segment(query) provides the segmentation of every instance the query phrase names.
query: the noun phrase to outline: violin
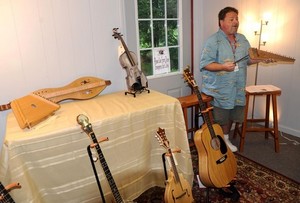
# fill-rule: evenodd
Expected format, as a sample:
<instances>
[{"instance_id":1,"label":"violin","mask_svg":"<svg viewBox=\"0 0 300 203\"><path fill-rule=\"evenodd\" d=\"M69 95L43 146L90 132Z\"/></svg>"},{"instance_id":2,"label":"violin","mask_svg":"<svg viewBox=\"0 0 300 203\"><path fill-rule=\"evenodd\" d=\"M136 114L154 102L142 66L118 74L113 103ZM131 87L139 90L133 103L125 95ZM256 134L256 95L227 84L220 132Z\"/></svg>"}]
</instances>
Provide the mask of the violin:
<instances>
[{"instance_id":1,"label":"violin","mask_svg":"<svg viewBox=\"0 0 300 203\"><path fill-rule=\"evenodd\" d=\"M138 68L137 58L134 52L130 51L129 50L127 46L122 37L122 34L118 32L118 28L114 28L113 30L113 34L112 36L116 39L120 40L121 43L125 51L119 56L119 61L121 65L126 71L127 77L126 76L126 81L129 92L130 93L134 93L144 91L148 86L148 81L146 77L142 71ZM148 92L149 94L149 89Z\"/></svg>"}]
</instances>

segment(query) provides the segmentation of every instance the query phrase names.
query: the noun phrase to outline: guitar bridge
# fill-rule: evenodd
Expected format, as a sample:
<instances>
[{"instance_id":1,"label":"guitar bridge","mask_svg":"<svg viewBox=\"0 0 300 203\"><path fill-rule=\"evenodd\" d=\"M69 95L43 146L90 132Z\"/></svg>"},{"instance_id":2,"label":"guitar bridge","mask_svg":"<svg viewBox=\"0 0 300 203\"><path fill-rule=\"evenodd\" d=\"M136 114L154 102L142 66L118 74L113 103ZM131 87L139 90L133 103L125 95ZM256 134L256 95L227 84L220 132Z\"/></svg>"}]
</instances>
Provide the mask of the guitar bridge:
<instances>
[{"instance_id":1,"label":"guitar bridge","mask_svg":"<svg viewBox=\"0 0 300 203\"><path fill-rule=\"evenodd\" d=\"M224 156L217 160L216 163L219 164L223 163L227 158L227 155L224 155Z\"/></svg>"}]
</instances>

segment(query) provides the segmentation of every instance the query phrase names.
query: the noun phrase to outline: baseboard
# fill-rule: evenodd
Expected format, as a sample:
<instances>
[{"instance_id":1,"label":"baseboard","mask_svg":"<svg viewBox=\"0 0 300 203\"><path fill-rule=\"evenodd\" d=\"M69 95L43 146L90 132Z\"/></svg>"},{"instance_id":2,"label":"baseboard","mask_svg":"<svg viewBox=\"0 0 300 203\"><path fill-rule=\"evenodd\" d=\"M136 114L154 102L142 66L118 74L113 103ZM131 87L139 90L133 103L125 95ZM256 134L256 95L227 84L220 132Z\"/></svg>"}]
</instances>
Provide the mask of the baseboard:
<instances>
[{"instance_id":1,"label":"baseboard","mask_svg":"<svg viewBox=\"0 0 300 203\"><path fill-rule=\"evenodd\" d=\"M287 134L297 137L299 137L300 139L300 131L298 130L293 129L285 126L284 125L280 125L278 126L279 130L280 131ZM233 124L231 128L231 131L233 131L235 127L235 124ZM270 123L270 126L272 126L272 123Z\"/></svg>"},{"instance_id":2,"label":"baseboard","mask_svg":"<svg viewBox=\"0 0 300 203\"><path fill-rule=\"evenodd\" d=\"M300 139L300 131L298 130L293 129L282 125L279 125L279 131L286 133L290 135L292 135L296 137L299 137Z\"/></svg>"}]
</instances>

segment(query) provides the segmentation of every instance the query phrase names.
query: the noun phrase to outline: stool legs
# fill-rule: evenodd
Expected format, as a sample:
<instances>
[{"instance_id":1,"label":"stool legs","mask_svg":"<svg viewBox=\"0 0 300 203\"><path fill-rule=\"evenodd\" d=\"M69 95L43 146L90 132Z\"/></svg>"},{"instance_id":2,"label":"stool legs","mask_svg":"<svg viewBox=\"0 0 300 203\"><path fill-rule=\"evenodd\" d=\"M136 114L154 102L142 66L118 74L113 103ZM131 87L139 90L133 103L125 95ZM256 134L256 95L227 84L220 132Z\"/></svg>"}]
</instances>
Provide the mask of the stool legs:
<instances>
[{"instance_id":1,"label":"stool legs","mask_svg":"<svg viewBox=\"0 0 300 203\"><path fill-rule=\"evenodd\" d=\"M239 151L242 152L243 152L244 147L245 137L247 126L247 118L249 109L249 105L250 95L248 94L246 94L246 103L244 115L244 122L242 124L241 129L240 140Z\"/></svg>"},{"instance_id":2,"label":"stool legs","mask_svg":"<svg viewBox=\"0 0 300 203\"><path fill-rule=\"evenodd\" d=\"M235 129L234 132L234 136L235 138L238 133L240 137L239 152L243 152L244 148L245 138L246 132L265 132L265 139L268 139L269 132L273 137L274 138L275 152L279 152L279 138L278 125L277 104L277 99L275 94L267 94L266 97L266 107L265 118L263 119L258 119L250 118L248 120L249 102L250 98L250 94L246 94L246 103L244 115L244 121L241 126L241 128L239 128L239 123L236 123ZM270 113L270 107L271 97L272 99L273 121L273 127L271 128L269 123ZM247 123L251 123L253 122L264 122L264 127L248 127Z\"/></svg>"},{"instance_id":3,"label":"stool legs","mask_svg":"<svg viewBox=\"0 0 300 203\"><path fill-rule=\"evenodd\" d=\"M270 101L270 95L266 95L266 106L265 110L266 108L265 117L265 128L268 129L269 127L269 117ZM270 132L266 131L265 132L265 139L268 139L268 133ZM273 105L274 107L274 102Z\"/></svg>"},{"instance_id":4,"label":"stool legs","mask_svg":"<svg viewBox=\"0 0 300 203\"><path fill-rule=\"evenodd\" d=\"M274 133L273 137L274 135L275 148L275 152L279 152L279 137L278 124L277 107L277 102L276 95L272 95L272 100L273 116L273 123Z\"/></svg>"}]
</instances>

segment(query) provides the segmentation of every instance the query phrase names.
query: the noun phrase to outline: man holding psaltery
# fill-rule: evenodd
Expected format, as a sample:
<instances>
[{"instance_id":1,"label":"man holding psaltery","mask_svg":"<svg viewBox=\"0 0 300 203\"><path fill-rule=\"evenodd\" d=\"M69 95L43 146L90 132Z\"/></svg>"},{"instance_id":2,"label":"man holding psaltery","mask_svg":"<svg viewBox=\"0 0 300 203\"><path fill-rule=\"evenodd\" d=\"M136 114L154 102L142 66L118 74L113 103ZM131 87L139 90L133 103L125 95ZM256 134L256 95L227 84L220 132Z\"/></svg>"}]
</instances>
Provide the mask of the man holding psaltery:
<instances>
[{"instance_id":1,"label":"man holding psaltery","mask_svg":"<svg viewBox=\"0 0 300 203\"><path fill-rule=\"evenodd\" d=\"M218 16L219 30L208 38L201 55L200 70L202 73L202 92L213 97L212 105L213 107L213 118L215 123L219 124L222 128L225 142L232 152L237 151L237 147L232 144L229 139L229 133L233 122L237 122L242 123L244 118L245 98L245 90L247 74L247 66L253 64L261 62L268 63L274 61L270 59L262 60L261 59L255 60L248 57L248 51L250 47L250 43L243 34L237 33L239 25L238 10L232 7L226 7L219 12Z\"/></svg>"}]
</instances>

